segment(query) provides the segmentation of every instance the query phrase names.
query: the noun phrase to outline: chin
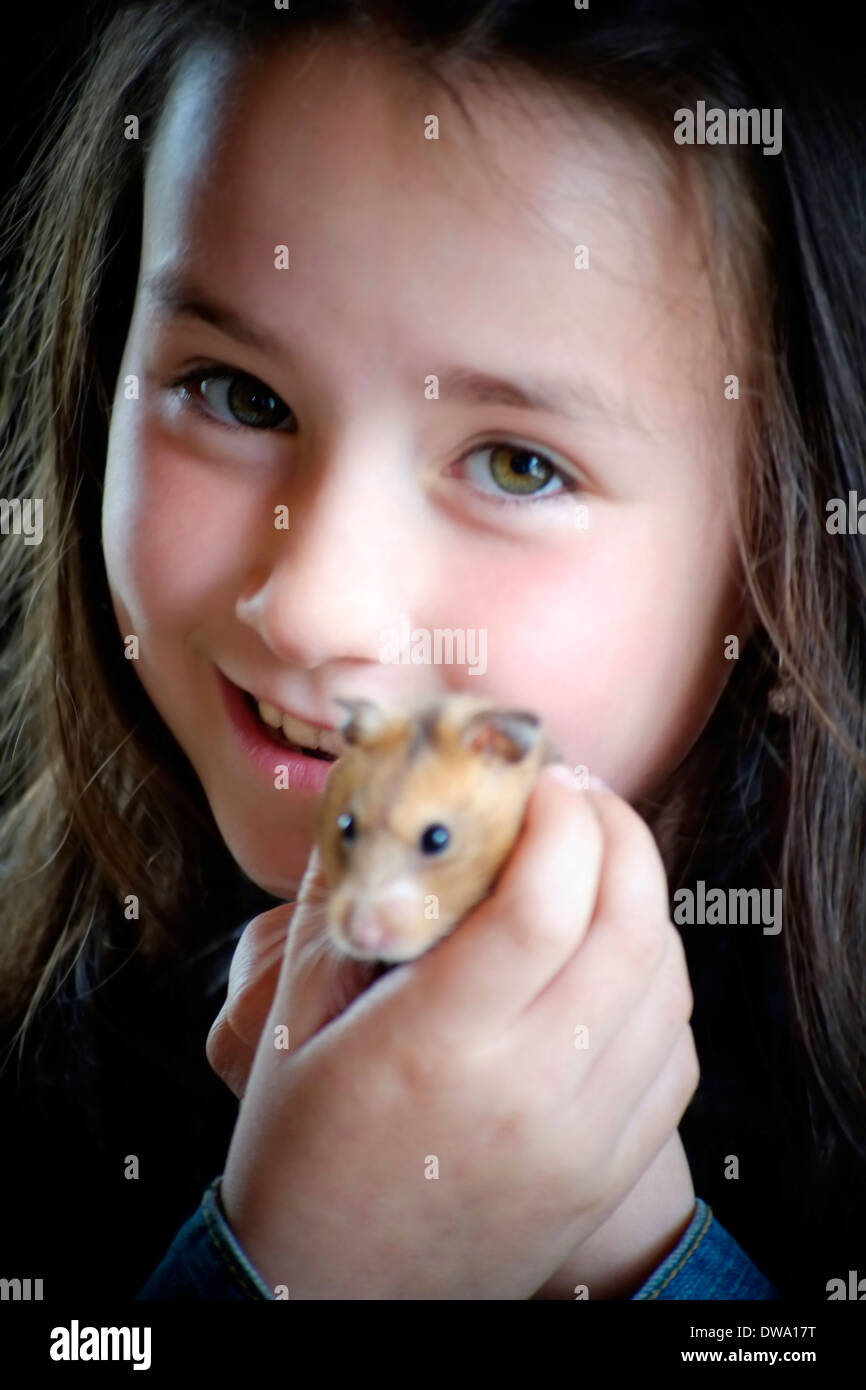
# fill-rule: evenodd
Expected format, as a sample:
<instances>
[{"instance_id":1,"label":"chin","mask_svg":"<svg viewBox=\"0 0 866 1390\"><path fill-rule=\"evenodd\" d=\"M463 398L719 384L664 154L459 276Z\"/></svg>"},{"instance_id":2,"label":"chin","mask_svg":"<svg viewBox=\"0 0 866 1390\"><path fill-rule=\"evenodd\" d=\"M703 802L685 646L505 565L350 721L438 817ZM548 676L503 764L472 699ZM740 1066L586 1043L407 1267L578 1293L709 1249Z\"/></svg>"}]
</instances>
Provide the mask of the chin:
<instances>
[{"instance_id":1,"label":"chin","mask_svg":"<svg viewBox=\"0 0 866 1390\"><path fill-rule=\"evenodd\" d=\"M254 854L246 855L228 840L226 840L228 850L235 862L244 874L261 890L274 897L285 900L296 898L303 874L303 869L295 876L287 875L284 870L276 873L256 861Z\"/></svg>"}]
</instances>

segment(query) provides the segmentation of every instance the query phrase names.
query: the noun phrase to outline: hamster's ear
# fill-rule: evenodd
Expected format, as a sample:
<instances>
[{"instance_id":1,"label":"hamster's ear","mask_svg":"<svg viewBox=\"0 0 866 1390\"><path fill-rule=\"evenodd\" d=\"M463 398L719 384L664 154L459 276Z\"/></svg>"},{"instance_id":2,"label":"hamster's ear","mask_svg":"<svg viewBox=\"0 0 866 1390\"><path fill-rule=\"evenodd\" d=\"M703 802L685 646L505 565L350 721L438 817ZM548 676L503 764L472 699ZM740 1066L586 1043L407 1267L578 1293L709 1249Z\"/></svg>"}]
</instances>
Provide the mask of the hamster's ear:
<instances>
[{"instance_id":1,"label":"hamster's ear","mask_svg":"<svg viewBox=\"0 0 866 1390\"><path fill-rule=\"evenodd\" d=\"M517 762L524 758L537 744L541 733L539 718L531 711L493 710L480 711L469 718L460 735L460 742L472 751L487 753L508 762Z\"/></svg>"},{"instance_id":2,"label":"hamster's ear","mask_svg":"<svg viewBox=\"0 0 866 1390\"><path fill-rule=\"evenodd\" d=\"M334 696L334 703L341 705L348 712L343 716L340 726L340 732L348 744L366 746L380 737L389 721L387 716L381 708L367 699L357 698L344 699Z\"/></svg>"}]
</instances>

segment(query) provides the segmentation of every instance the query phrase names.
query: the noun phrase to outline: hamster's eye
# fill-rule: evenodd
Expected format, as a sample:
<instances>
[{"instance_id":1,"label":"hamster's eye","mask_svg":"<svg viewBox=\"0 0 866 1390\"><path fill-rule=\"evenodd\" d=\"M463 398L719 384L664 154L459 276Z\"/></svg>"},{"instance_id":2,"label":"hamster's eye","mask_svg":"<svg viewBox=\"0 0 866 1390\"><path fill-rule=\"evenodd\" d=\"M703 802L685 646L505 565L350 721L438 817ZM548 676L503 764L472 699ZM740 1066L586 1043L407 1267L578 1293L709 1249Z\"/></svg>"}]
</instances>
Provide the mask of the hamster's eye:
<instances>
[{"instance_id":1,"label":"hamster's eye","mask_svg":"<svg viewBox=\"0 0 866 1390\"><path fill-rule=\"evenodd\" d=\"M355 821L353 816L349 813L342 813L337 817L336 824L337 828L340 832L344 842L351 843L355 837Z\"/></svg>"},{"instance_id":2,"label":"hamster's eye","mask_svg":"<svg viewBox=\"0 0 866 1390\"><path fill-rule=\"evenodd\" d=\"M446 827L438 823L427 828L420 837L420 848L424 854L435 854L441 852L450 843L450 833Z\"/></svg>"}]
</instances>

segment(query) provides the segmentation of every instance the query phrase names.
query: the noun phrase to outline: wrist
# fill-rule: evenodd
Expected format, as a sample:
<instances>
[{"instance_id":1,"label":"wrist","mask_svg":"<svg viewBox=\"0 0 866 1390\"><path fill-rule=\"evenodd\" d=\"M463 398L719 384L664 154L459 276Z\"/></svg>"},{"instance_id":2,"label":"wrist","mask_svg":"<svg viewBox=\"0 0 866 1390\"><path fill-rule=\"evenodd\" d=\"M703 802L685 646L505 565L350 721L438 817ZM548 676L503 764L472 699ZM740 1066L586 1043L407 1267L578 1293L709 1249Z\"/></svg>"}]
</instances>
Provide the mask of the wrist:
<instances>
[{"instance_id":1,"label":"wrist","mask_svg":"<svg viewBox=\"0 0 866 1390\"><path fill-rule=\"evenodd\" d=\"M590 1300L629 1299L678 1244L694 1216L696 1201L689 1166L677 1132L636 1184L598 1230L571 1251L568 1258L533 1297L547 1299L574 1299L576 1285L586 1285Z\"/></svg>"}]
</instances>

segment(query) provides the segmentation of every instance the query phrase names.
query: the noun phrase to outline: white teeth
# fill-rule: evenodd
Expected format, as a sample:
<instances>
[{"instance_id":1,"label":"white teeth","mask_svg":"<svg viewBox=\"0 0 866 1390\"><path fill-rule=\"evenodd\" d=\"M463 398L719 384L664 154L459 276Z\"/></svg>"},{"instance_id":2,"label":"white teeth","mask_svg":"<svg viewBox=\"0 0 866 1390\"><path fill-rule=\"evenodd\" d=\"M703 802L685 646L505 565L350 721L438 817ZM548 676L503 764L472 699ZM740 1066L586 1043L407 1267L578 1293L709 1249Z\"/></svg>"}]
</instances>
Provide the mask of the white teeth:
<instances>
[{"instance_id":1,"label":"white teeth","mask_svg":"<svg viewBox=\"0 0 866 1390\"><path fill-rule=\"evenodd\" d=\"M332 755L337 758L343 756L346 751L346 745L341 735L333 731L320 729L316 731L317 735L317 741L315 745L319 750Z\"/></svg>"},{"instance_id":2,"label":"white teeth","mask_svg":"<svg viewBox=\"0 0 866 1390\"><path fill-rule=\"evenodd\" d=\"M260 715L264 723L273 728L280 728L282 721L282 715L279 709L275 706L265 701L258 701L258 707Z\"/></svg>"},{"instance_id":3,"label":"white teeth","mask_svg":"<svg viewBox=\"0 0 866 1390\"><path fill-rule=\"evenodd\" d=\"M316 737L317 731L311 726L287 714L282 714L282 729L285 736L289 741L303 747L317 747Z\"/></svg>"},{"instance_id":4,"label":"white teeth","mask_svg":"<svg viewBox=\"0 0 866 1390\"><path fill-rule=\"evenodd\" d=\"M341 757L346 750L342 736L336 732L317 728L280 711L277 707L266 701L258 700L257 705L260 716L265 724L274 729L281 729L287 739L300 747L324 752L336 757Z\"/></svg>"}]
</instances>

